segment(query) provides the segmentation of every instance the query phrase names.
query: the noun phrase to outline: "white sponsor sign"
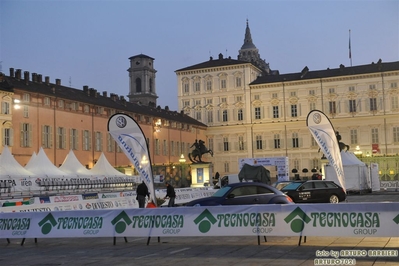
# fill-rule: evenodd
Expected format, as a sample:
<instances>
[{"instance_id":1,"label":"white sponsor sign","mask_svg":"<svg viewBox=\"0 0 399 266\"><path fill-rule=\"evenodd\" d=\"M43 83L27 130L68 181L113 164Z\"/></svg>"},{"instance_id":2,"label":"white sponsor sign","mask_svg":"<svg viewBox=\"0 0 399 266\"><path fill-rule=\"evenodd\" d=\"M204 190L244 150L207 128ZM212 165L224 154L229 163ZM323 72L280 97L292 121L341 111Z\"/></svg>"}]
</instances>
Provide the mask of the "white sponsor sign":
<instances>
[{"instance_id":1,"label":"white sponsor sign","mask_svg":"<svg viewBox=\"0 0 399 266\"><path fill-rule=\"evenodd\" d=\"M130 208L114 210L73 211L0 213L0 238L43 238L66 237L132 237L179 236L183 237L192 236L301 236L386 237L399 237L399 203L346 203L344 204L307 204L267 205L233 206L161 208L147 209L134 209Z\"/></svg>"},{"instance_id":2,"label":"white sponsor sign","mask_svg":"<svg viewBox=\"0 0 399 266\"><path fill-rule=\"evenodd\" d=\"M399 188L399 180L394 180L396 181L380 181L380 188L385 189L395 189Z\"/></svg>"},{"instance_id":3,"label":"white sponsor sign","mask_svg":"<svg viewBox=\"0 0 399 266\"><path fill-rule=\"evenodd\" d=\"M52 211L79 210L102 209L139 208L136 198L136 191L123 191L121 192L99 193L92 193L77 195L67 195L34 197L26 200L30 200L31 204L27 205L11 206L0 208L0 212ZM179 188L175 189L176 195L175 204L183 204L195 199L212 196L217 190L210 187L207 188ZM166 189L156 190L158 197L164 197L166 194ZM162 206L167 206L168 202L167 200ZM9 201L2 201L0 205ZM23 201L21 199L13 201Z\"/></svg>"}]
</instances>

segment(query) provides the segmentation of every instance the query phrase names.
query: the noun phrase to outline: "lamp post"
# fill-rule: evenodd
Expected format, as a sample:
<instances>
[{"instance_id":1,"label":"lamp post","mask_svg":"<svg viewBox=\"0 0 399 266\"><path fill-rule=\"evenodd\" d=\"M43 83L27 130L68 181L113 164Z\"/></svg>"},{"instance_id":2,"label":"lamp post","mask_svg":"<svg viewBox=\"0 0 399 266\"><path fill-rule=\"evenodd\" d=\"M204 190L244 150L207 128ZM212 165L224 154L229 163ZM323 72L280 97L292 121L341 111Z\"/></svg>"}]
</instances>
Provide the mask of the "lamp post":
<instances>
[{"instance_id":1,"label":"lamp post","mask_svg":"<svg viewBox=\"0 0 399 266\"><path fill-rule=\"evenodd\" d=\"M185 159L183 154L181 154L179 161L180 163L181 177L181 181L182 183L184 178L183 173L183 165L186 161L186 159ZM186 181L185 179L184 183L185 185Z\"/></svg>"},{"instance_id":2,"label":"lamp post","mask_svg":"<svg viewBox=\"0 0 399 266\"><path fill-rule=\"evenodd\" d=\"M361 158L362 156L362 151L361 151L359 146L356 146L356 149L354 153L356 156Z\"/></svg>"}]
</instances>

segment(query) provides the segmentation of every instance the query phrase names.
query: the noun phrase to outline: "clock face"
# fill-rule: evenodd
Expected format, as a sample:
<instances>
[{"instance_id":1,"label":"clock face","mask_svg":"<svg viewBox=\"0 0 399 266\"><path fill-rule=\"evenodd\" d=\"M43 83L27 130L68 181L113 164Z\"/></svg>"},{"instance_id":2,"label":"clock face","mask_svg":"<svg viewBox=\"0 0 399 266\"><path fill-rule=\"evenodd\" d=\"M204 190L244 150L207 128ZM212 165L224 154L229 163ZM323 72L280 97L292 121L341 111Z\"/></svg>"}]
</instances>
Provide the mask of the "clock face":
<instances>
[{"instance_id":1,"label":"clock face","mask_svg":"<svg viewBox=\"0 0 399 266\"><path fill-rule=\"evenodd\" d=\"M137 60L136 65L139 65L141 63L138 61Z\"/></svg>"}]
</instances>

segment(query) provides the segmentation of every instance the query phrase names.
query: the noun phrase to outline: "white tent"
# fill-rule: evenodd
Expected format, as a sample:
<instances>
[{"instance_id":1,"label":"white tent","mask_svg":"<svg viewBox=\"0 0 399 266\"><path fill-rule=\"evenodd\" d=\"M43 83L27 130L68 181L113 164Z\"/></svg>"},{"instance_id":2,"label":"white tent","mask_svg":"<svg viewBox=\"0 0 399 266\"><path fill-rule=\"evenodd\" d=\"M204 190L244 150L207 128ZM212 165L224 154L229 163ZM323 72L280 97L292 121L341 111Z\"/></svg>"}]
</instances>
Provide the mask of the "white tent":
<instances>
[{"instance_id":1,"label":"white tent","mask_svg":"<svg viewBox=\"0 0 399 266\"><path fill-rule=\"evenodd\" d=\"M42 148L40 148L39 152L35 158L30 160L28 164L25 167L25 169L33 173L38 177L42 179L44 178L48 178L52 179L56 178L61 180L64 179L69 179L68 174L60 170L50 161Z\"/></svg>"},{"instance_id":2,"label":"white tent","mask_svg":"<svg viewBox=\"0 0 399 266\"><path fill-rule=\"evenodd\" d=\"M23 167L26 169L27 168L32 168L35 163L36 162L34 162L37 156L37 155L34 151L33 153L27 164Z\"/></svg>"},{"instance_id":3,"label":"white tent","mask_svg":"<svg viewBox=\"0 0 399 266\"><path fill-rule=\"evenodd\" d=\"M128 177L128 176L120 172L113 167L112 166L108 161L105 156L102 152L97 162L90 171L91 172L93 176L111 178L117 177L118 178L122 177L124 178Z\"/></svg>"},{"instance_id":4,"label":"white tent","mask_svg":"<svg viewBox=\"0 0 399 266\"><path fill-rule=\"evenodd\" d=\"M371 189L371 184L369 170L366 164L359 160L353 153L346 151L341 151L342 164L344 169L345 183L346 189L348 192L353 191L365 191ZM339 182L335 171L332 166L326 165L324 169L325 179L333 181L339 185Z\"/></svg>"},{"instance_id":5,"label":"white tent","mask_svg":"<svg viewBox=\"0 0 399 266\"><path fill-rule=\"evenodd\" d=\"M81 164L72 150L70 150L64 161L60 167L58 169L66 173L69 177L74 178L91 178L92 174L90 170L87 169Z\"/></svg>"},{"instance_id":6,"label":"white tent","mask_svg":"<svg viewBox=\"0 0 399 266\"><path fill-rule=\"evenodd\" d=\"M8 146L5 146L0 157L0 180L12 183L12 191L19 191L17 192L23 191L38 190L39 188L36 182L35 174L27 170L19 164L9 150Z\"/></svg>"},{"instance_id":7,"label":"white tent","mask_svg":"<svg viewBox=\"0 0 399 266\"><path fill-rule=\"evenodd\" d=\"M19 164L11 153L7 145L3 149L2 155L0 157L0 168L1 168L0 172L0 176L3 181L3 177L9 176L13 177L14 176L33 176L33 173L27 170Z\"/></svg>"}]
</instances>

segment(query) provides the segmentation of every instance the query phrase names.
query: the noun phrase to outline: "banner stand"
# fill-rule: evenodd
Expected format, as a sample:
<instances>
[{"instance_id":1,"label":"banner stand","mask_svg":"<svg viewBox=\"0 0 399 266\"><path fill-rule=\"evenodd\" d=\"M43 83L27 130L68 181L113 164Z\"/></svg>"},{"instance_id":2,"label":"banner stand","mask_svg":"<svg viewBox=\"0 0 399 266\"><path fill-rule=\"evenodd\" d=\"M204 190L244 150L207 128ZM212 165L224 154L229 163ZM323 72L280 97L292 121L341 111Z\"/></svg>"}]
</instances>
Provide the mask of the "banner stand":
<instances>
[{"instance_id":1,"label":"banner stand","mask_svg":"<svg viewBox=\"0 0 399 266\"><path fill-rule=\"evenodd\" d=\"M114 237L113 244L114 245L116 245L116 237ZM126 237L124 237L125 243L128 243L128 241Z\"/></svg>"},{"instance_id":2,"label":"banner stand","mask_svg":"<svg viewBox=\"0 0 399 266\"><path fill-rule=\"evenodd\" d=\"M258 240L258 245L260 245L260 236L259 235L257 236ZM267 239L265 235L264 238L265 242L267 242Z\"/></svg>"},{"instance_id":3,"label":"banner stand","mask_svg":"<svg viewBox=\"0 0 399 266\"><path fill-rule=\"evenodd\" d=\"M151 237L148 237L147 243L147 247L149 245ZM160 243L160 237L158 237L158 243Z\"/></svg>"},{"instance_id":4,"label":"banner stand","mask_svg":"<svg viewBox=\"0 0 399 266\"><path fill-rule=\"evenodd\" d=\"M21 246L23 246L26 239L24 237L21 243ZM37 242L37 238L34 238L35 242L36 244Z\"/></svg>"},{"instance_id":5,"label":"banner stand","mask_svg":"<svg viewBox=\"0 0 399 266\"><path fill-rule=\"evenodd\" d=\"M301 244L302 236L302 234L299 238L298 246L302 245ZM303 243L306 243L306 236L304 236L304 240Z\"/></svg>"}]
</instances>

